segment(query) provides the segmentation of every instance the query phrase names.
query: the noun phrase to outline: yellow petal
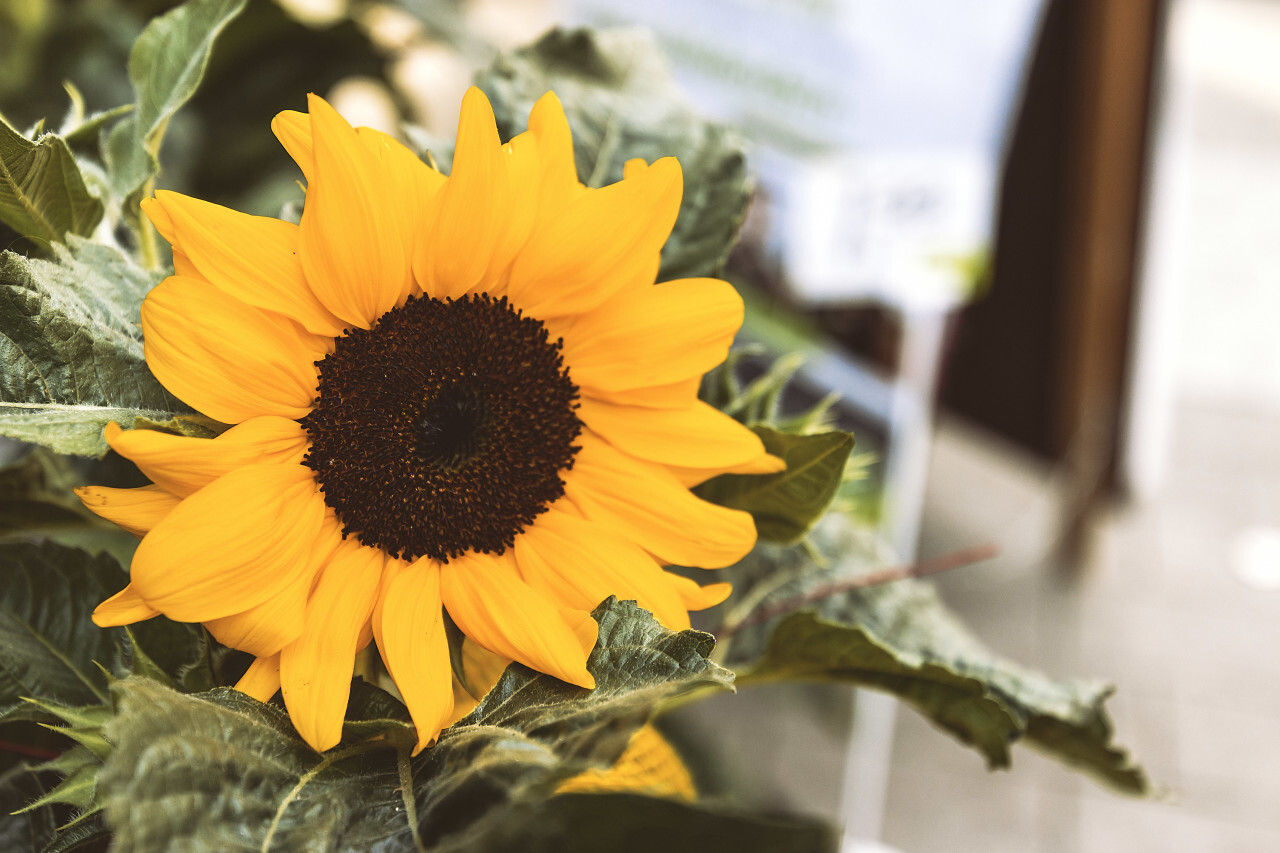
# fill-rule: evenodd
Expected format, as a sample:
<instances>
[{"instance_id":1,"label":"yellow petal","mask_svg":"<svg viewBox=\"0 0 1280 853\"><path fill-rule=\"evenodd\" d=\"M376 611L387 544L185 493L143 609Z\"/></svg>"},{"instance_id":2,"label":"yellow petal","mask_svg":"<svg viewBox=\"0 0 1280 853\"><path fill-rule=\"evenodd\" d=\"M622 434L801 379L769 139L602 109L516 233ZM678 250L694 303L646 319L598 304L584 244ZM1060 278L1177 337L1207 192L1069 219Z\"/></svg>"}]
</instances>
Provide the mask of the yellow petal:
<instances>
[{"instance_id":1,"label":"yellow petal","mask_svg":"<svg viewBox=\"0 0 1280 853\"><path fill-rule=\"evenodd\" d=\"M578 416L590 429L624 452L637 457L670 465L695 466L710 468L739 464L762 456L765 452L761 440L748 428L706 403L696 400L689 407L659 409L617 405L584 396L579 401Z\"/></svg>"},{"instance_id":2,"label":"yellow petal","mask_svg":"<svg viewBox=\"0 0 1280 853\"><path fill-rule=\"evenodd\" d=\"M415 152L388 134L373 128L363 126L356 128L358 138L373 154L386 159L386 166L398 178L397 187L401 194L424 193L422 199L428 198L445 185L447 178L424 162Z\"/></svg>"},{"instance_id":3,"label":"yellow petal","mask_svg":"<svg viewBox=\"0 0 1280 853\"><path fill-rule=\"evenodd\" d=\"M174 248L172 252L173 264L176 276L187 278L192 278L203 280L203 278L190 260L181 250Z\"/></svg>"},{"instance_id":4,"label":"yellow petal","mask_svg":"<svg viewBox=\"0 0 1280 853\"><path fill-rule=\"evenodd\" d=\"M95 609L92 616L94 623L101 627L108 627L126 625L152 618L160 614L145 603L131 585L127 585L123 590L99 604Z\"/></svg>"},{"instance_id":5,"label":"yellow petal","mask_svg":"<svg viewBox=\"0 0 1280 853\"><path fill-rule=\"evenodd\" d=\"M743 317L743 301L730 284L716 279L682 279L622 294L581 318L564 337L564 359L575 382L584 389L584 393L598 396L595 390L612 391L668 384L697 377L723 361Z\"/></svg>"},{"instance_id":6,"label":"yellow petal","mask_svg":"<svg viewBox=\"0 0 1280 853\"><path fill-rule=\"evenodd\" d=\"M534 105L529 116L528 131L537 141L539 161L542 178L539 207L541 216L550 217L557 215L568 203L586 191L578 178L570 127L558 97L552 92L546 92Z\"/></svg>"},{"instance_id":7,"label":"yellow petal","mask_svg":"<svg viewBox=\"0 0 1280 853\"><path fill-rule=\"evenodd\" d=\"M235 686L236 689L264 703L269 701L280 688L280 661L279 654L257 658Z\"/></svg>"},{"instance_id":8,"label":"yellow petal","mask_svg":"<svg viewBox=\"0 0 1280 853\"><path fill-rule=\"evenodd\" d=\"M124 431L113 422L105 430L106 440L116 452L134 462L145 475L166 490L180 497L188 496L228 472L246 465L263 462L299 463L309 446L305 431L296 421L274 416L263 416L250 419L230 429L213 439L192 438L144 429Z\"/></svg>"},{"instance_id":9,"label":"yellow petal","mask_svg":"<svg viewBox=\"0 0 1280 853\"><path fill-rule=\"evenodd\" d=\"M455 705L450 724L460 719L472 710L476 705L496 684L512 661L509 659L491 652L471 639L464 636L460 645L462 669L466 682L458 680L456 673L454 679L454 691Z\"/></svg>"},{"instance_id":10,"label":"yellow petal","mask_svg":"<svg viewBox=\"0 0 1280 853\"><path fill-rule=\"evenodd\" d=\"M696 498L665 468L640 461L613 448L588 432L584 432L573 468L564 474L566 495L587 518L629 538L665 563L708 568L726 566L742 558L755 543L756 531L750 514L717 506Z\"/></svg>"},{"instance_id":11,"label":"yellow petal","mask_svg":"<svg viewBox=\"0 0 1280 853\"><path fill-rule=\"evenodd\" d=\"M345 325L330 313L313 294L304 276L298 256L298 226L278 219L248 215L214 204L172 192L158 191L155 198L143 201L143 208L164 237L179 250L203 278L225 293L247 304L284 315L316 334L331 337L341 334Z\"/></svg>"},{"instance_id":12,"label":"yellow petal","mask_svg":"<svg viewBox=\"0 0 1280 853\"><path fill-rule=\"evenodd\" d=\"M697 792L691 774L676 751L652 724L646 724L632 735L624 751L612 767L605 769L591 769L567 780L556 788L556 793L590 793L631 792L690 801L697 800Z\"/></svg>"},{"instance_id":13,"label":"yellow petal","mask_svg":"<svg viewBox=\"0 0 1280 853\"><path fill-rule=\"evenodd\" d=\"M512 267L508 291L514 304L538 318L574 315L589 311L621 292L630 292L653 282L658 268L658 253L673 227L680 203L682 178L678 163L672 158L663 158L637 177L576 196L557 216L546 218L524 246Z\"/></svg>"},{"instance_id":14,"label":"yellow petal","mask_svg":"<svg viewBox=\"0 0 1280 853\"><path fill-rule=\"evenodd\" d=\"M75 492L86 508L103 518L116 524L135 536L142 537L171 513L182 502L180 498L154 485L125 489L97 486L88 486L75 489Z\"/></svg>"},{"instance_id":15,"label":"yellow petal","mask_svg":"<svg viewBox=\"0 0 1280 853\"><path fill-rule=\"evenodd\" d=\"M463 98L452 170L448 180L434 200L414 256L414 273L424 293L437 299L456 298L474 291L488 290L489 270L504 271L511 259L511 248L503 247L512 205L508 154L502 147L489 101L478 88L472 87Z\"/></svg>"},{"instance_id":16,"label":"yellow petal","mask_svg":"<svg viewBox=\"0 0 1280 853\"><path fill-rule=\"evenodd\" d=\"M299 637L281 651L281 690L293 723L305 740L319 752L328 749L339 743L360 637L373 612L385 560L381 551L360 545L353 537L342 542L329 559L306 606L305 628Z\"/></svg>"},{"instance_id":17,"label":"yellow petal","mask_svg":"<svg viewBox=\"0 0 1280 853\"><path fill-rule=\"evenodd\" d=\"M570 202L588 191L578 181L570 128L559 101L553 92L546 92L534 105L529 118L528 130L513 137L506 145L512 202L508 205L507 222L503 239L495 249L495 263L491 265L487 278L496 286L489 288L490 295L505 294L507 266L526 243L538 224L553 221Z\"/></svg>"},{"instance_id":18,"label":"yellow petal","mask_svg":"<svg viewBox=\"0 0 1280 853\"><path fill-rule=\"evenodd\" d=\"M565 620L578 643L583 660L588 659L598 642L599 632L599 625L588 612L571 608L560 606L561 617ZM594 686L594 678L591 682Z\"/></svg>"},{"instance_id":19,"label":"yellow petal","mask_svg":"<svg viewBox=\"0 0 1280 853\"><path fill-rule=\"evenodd\" d=\"M692 404L697 398L702 376L693 376L669 384L616 390L605 390L598 388L583 391L583 396L590 396L597 400L618 405L651 408L685 408Z\"/></svg>"},{"instance_id":20,"label":"yellow petal","mask_svg":"<svg viewBox=\"0 0 1280 853\"><path fill-rule=\"evenodd\" d=\"M164 205L158 202L158 198L146 198L141 200L140 206L162 238L172 245L175 256L175 270L177 266L177 255L182 253L182 249L176 245L178 243L177 228L170 214ZM183 254L183 263L191 265L190 259ZM198 271L193 277L199 277ZM166 193L170 195L177 195L174 193ZM178 275L185 275L181 271Z\"/></svg>"},{"instance_id":21,"label":"yellow petal","mask_svg":"<svg viewBox=\"0 0 1280 853\"><path fill-rule=\"evenodd\" d=\"M303 633L308 599L320 571L341 542L339 524L328 515L320 534L313 543L308 558L280 569L289 575L286 585L268 599L239 613L205 621L206 628L223 644L261 657L278 653Z\"/></svg>"},{"instance_id":22,"label":"yellow petal","mask_svg":"<svg viewBox=\"0 0 1280 853\"><path fill-rule=\"evenodd\" d=\"M699 611L718 605L728 598L732 591L732 585L728 583L715 583L704 585L700 585L688 578L668 572L667 576L689 611Z\"/></svg>"},{"instance_id":23,"label":"yellow petal","mask_svg":"<svg viewBox=\"0 0 1280 853\"><path fill-rule=\"evenodd\" d=\"M372 642L374 637L373 625L371 620L367 620L362 627L356 646L358 650L362 650Z\"/></svg>"},{"instance_id":24,"label":"yellow petal","mask_svg":"<svg viewBox=\"0 0 1280 853\"><path fill-rule=\"evenodd\" d=\"M210 633L223 645L256 655L275 655L302 633L307 591L312 577L308 576L304 580L296 578L284 589L267 600L243 612L203 621Z\"/></svg>"},{"instance_id":25,"label":"yellow petal","mask_svg":"<svg viewBox=\"0 0 1280 853\"><path fill-rule=\"evenodd\" d=\"M505 294L510 265L529 238L540 218L548 215L541 202L545 175L536 136L527 131L513 138L504 148L506 169L508 174L509 197L500 239L494 245L491 262L482 279L484 290L494 297Z\"/></svg>"},{"instance_id":26,"label":"yellow petal","mask_svg":"<svg viewBox=\"0 0 1280 853\"><path fill-rule=\"evenodd\" d=\"M311 121L306 113L295 111L283 111L275 116L271 124L271 129L282 145L301 169L308 184L313 178L315 161L311 131Z\"/></svg>"},{"instance_id":27,"label":"yellow petal","mask_svg":"<svg viewBox=\"0 0 1280 853\"><path fill-rule=\"evenodd\" d=\"M200 622L243 612L273 597L292 582L299 565L307 562L325 516L325 507L310 471L297 465L267 464L250 465L229 473L184 500L143 539L134 556L131 572L132 584L151 606L177 621Z\"/></svg>"},{"instance_id":28,"label":"yellow petal","mask_svg":"<svg viewBox=\"0 0 1280 853\"><path fill-rule=\"evenodd\" d=\"M451 726L471 713L479 703L477 699L472 697L454 673L451 679L453 703L451 713L443 727Z\"/></svg>"},{"instance_id":29,"label":"yellow petal","mask_svg":"<svg viewBox=\"0 0 1280 853\"><path fill-rule=\"evenodd\" d=\"M278 415L295 420L308 414L317 392L317 369L314 363L325 356L328 339L310 334L288 318L257 310L203 282L171 276L150 292L141 309L147 363L161 383L182 400L218 421L235 424L259 415Z\"/></svg>"},{"instance_id":30,"label":"yellow petal","mask_svg":"<svg viewBox=\"0 0 1280 853\"><path fill-rule=\"evenodd\" d=\"M712 468L666 465L667 469L673 473L683 486L692 487L721 474L770 474L779 473L786 470L786 464L784 460L775 456L765 453L747 461L732 466Z\"/></svg>"},{"instance_id":31,"label":"yellow petal","mask_svg":"<svg viewBox=\"0 0 1280 853\"><path fill-rule=\"evenodd\" d=\"M373 618L374 633L384 661L412 716L418 735L415 753L434 741L451 716L453 705L450 662L441 603L441 581L439 564L428 558L409 565L397 560L388 562Z\"/></svg>"},{"instance_id":32,"label":"yellow petal","mask_svg":"<svg viewBox=\"0 0 1280 853\"><path fill-rule=\"evenodd\" d=\"M584 652L583 624L580 618L571 623L555 602L523 581L516 568L514 554L509 550L501 555L468 553L441 566L441 591L445 608L463 633L491 651L578 686L592 688L595 682L585 665L589 649Z\"/></svg>"},{"instance_id":33,"label":"yellow petal","mask_svg":"<svg viewBox=\"0 0 1280 853\"><path fill-rule=\"evenodd\" d=\"M412 249L429 214L431 200L446 183L446 177L426 165L415 153L385 133L361 126L357 131L358 138L377 159L383 172L385 185L396 189L384 195L382 213L385 228L398 230L407 249L406 262L412 267ZM420 289L414 281L409 293L420 293Z\"/></svg>"},{"instance_id":34,"label":"yellow petal","mask_svg":"<svg viewBox=\"0 0 1280 853\"><path fill-rule=\"evenodd\" d=\"M667 627L677 630L690 627L687 611L668 574L638 546L619 535L583 519L566 514L553 507L542 515L516 539L514 552L522 577L536 589L579 610L590 611L612 594L623 600L635 600L642 607L650 611Z\"/></svg>"},{"instance_id":35,"label":"yellow petal","mask_svg":"<svg viewBox=\"0 0 1280 853\"><path fill-rule=\"evenodd\" d=\"M577 180L573 147L568 123L555 93L547 92L533 107L527 131L512 138L505 147L510 200L504 207L505 223L500 230L502 235L492 248L492 259L483 277L473 290L483 289L494 297L506 294L510 266L539 223L553 221L569 203L588 191ZM552 330L552 339L559 334Z\"/></svg>"},{"instance_id":36,"label":"yellow petal","mask_svg":"<svg viewBox=\"0 0 1280 853\"><path fill-rule=\"evenodd\" d=\"M309 183L314 172L315 160L311 119L307 114L295 111L285 111L278 114L272 122L272 129L276 136L300 167ZM376 154L379 148L384 146L393 149L393 158L399 160L401 166L410 165L417 167L426 166L417 155L386 134L368 127L361 127L356 129L361 141ZM415 168L409 171L412 182L419 185L416 189L426 188L432 191L442 185L445 177L429 167L421 170ZM401 189L410 189L409 185L404 183L393 184Z\"/></svg>"},{"instance_id":37,"label":"yellow petal","mask_svg":"<svg viewBox=\"0 0 1280 853\"><path fill-rule=\"evenodd\" d=\"M314 163L301 222L299 246L302 266L313 292L327 309L349 325L368 329L380 315L405 301L413 288L410 266L412 239L399 216L386 213L399 208L386 202L387 194L405 190L391 183L398 175L387 167L388 158L376 153L336 111L323 100L311 94L309 101Z\"/></svg>"}]
</instances>

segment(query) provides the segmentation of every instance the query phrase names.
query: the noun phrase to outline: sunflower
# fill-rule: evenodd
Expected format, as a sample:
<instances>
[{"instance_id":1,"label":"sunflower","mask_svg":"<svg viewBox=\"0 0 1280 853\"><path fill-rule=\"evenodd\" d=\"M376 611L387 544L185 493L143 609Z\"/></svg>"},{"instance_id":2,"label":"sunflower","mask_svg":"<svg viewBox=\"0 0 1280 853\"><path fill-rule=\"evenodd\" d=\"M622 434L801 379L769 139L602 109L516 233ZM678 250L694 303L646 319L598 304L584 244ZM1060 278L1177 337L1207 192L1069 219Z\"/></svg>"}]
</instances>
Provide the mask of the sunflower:
<instances>
[{"instance_id":1,"label":"sunflower","mask_svg":"<svg viewBox=\"0 0 1280 853\"><path fill-rule=\"evenodd\" d=\"M688 487L719 473L780 470L753 433L696 398L700 375L722 361L742 317L742 300L728 283L708 278L655 283L660 251L675 222L683 188L676 160L630 161L621 182L593 190L577 181L569 125L551 92L533 107L527 131L502 144L487 98L474 87L464 97L452 171L447 178L384 133L350 126L326 101L311 95L308 113L281 112L271 128L306 176L306 201L300 224L249 215L167 191L143 203L150 220L173 248L175 274L153 289L141 307L146 357L153 373L177 397L230 428L210 440L108 426L106 440L154 482L136 489L84 488L78 493L88 508L140 536L127 587L95 609L97 625L124 625L157 615L204 624L219 641L257 656L237 688L266 702L278 689L300 734L319 751L339 741L356 653L373 640L409 709L423 749L450 719L454 702L444 614L479 648L588 689L595 684L585 665L598 633L589 612L609 595L635 600L673 630L689 626L688 613L722 601L728 584L701 585L663 569L671 564L714 569L742 558L757 538L750 515L700 501Z\"/></svg>"}]
</instances>

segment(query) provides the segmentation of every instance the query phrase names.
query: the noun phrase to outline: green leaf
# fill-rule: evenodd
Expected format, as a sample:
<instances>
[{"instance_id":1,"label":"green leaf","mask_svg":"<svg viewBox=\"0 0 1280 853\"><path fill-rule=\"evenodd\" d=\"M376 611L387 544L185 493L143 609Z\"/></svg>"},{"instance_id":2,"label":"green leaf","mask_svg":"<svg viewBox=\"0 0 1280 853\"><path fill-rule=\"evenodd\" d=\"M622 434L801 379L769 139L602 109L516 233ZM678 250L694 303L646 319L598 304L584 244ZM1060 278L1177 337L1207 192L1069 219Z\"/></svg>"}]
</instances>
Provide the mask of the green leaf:
<instances>
[{"instance_id":1,"label":"green leaf","mask_svg":"<svg viewBox=\"0 0 1280 853\"><path fill-rule=\"evenodd\" d=\"M754 379L744 388L738 380L739 369L748 359L764 355L765 349L753 346L734 347L724 362L704 376L700 390L702 399L743 423L750 425L761 424L776 426L782 399L787 387L805 361L803 354L793 352L775 359L762 374Z\"/></svg>"},{"instance_id":2,"label":"green leaf","mask_svg":"<svg viewBox=\"0 0 1280 853\"><path fill-rule=\"evenodd\" d=\"M761 475L722 475L699 486L695 491L699 497L722 506L748 511L753 515L760 538L771 542L792 543L799 541L824 514L839 490L854 442L852 434L840 431L803 435L788 434L763 425L756 425L751 428L761 439L768 452L785 460L787 469L777 474Z\"/></svg>"},{"instance_id":3,"label":"green leaf","mask_svg":"<svg viewBox=\"0 0 1280 853\"><path fill-rule=\"evenodd\" d=\"M103 204L89 192L79 168L65 140L55 134L45 134L31 142L0 118L0 220L22 235L44 242L55 243L64 241L68 233L83 236L91 234L103 215Z\"/></svg>"},{"instance_id":4,"label":"green leaf","mask_svg":"<svg viewBox=\"0 0 1280 853\"><path fill-rule=\"evenodd\" d=\"M704 375L699 391L701 399L748 426L765 425L786 433L807 434L829 430L832 419L831 411L842 395L832 390L806 410L784 414L784 401L796 375L807 359L805 353L792 351L775 359L765 367L762 363L769 350L763 345L747 344L733 347L724 361ZM764 370L744 387L739 378L739 373L750 370L754 363ZM748 298L747 316L751 317L755 312Z\"/></svg>"},{"instance_id":5,"label":"green leaf","mask_svg":"<svg viewBox=\"0 0 1280 853\"><path fill-rule=\"evenodd\" d=\"M814 820L798 818L777 818L741 812L708 804L693 804L632 794L566 794L536 805L520 805L471 849L479 853L500 853L517 850L527 853L653 853L706 853L710 851L749 851L753 853L817 853L837 850L837 838L833 829Z\"/></svg>"},{"instance_id":6,"label":"green leaf","mask_svg":"<svg viewBox=\"0 0 1280 853\"><path fill-rule=\"evenodd\" d=\"M513 664L496 687L470 715L445 731L435 746L410 759L411 741L385 734L403 728L404 708L387 694L356 681L353 712L383 728L349 724L343 744L321 756L313 751L295 734L284 711L227 688L187 697L152 681L131 677L112 685L118 715L105 728L114 747L99 781L117 850L257 851L262 850L413 851L417 840L432 851L486 849L487 839L499 837L513 808L545 802L560 781L588 767L615 762L633 731L649 719L661 703L688 690L730 684L732 674L707 660L713 638L695 631L670 632L633 604L609 600L596 611L601 638L587 665L598 684L591 692Z\"/></svg>"},{"instance_id":7,"label":"green leaf","mask_svg":"<svg viewBox=\"0 0 1280 853\"><path fill-rule=\"evenodd\" d=\"M131 670L131 661L124 649L124 629L103 629L93 624L90 617L95 606L127 584L127 575L112 558L50 543L17 543L0 543L0 647L6 651L0 661L0 720L15 720L57 717L76 723L86 711L75 709L108 701L107 680L98 664L122 674ZM196 636L190 627L158 617L133 627L140 646L170 674L196 655ZM25 698L38 700L39 704L21 701Z\"/></svg>"},{"instance_id":8,"label":"green leaf","mask_svg":"<svg viewBox=\"0 0 1280 853\"><path fill-rule=\"evenodd\" d=\"M417 739L407 707L398 699L386 691L357 677L353 679L343 731L344 740L354 743L381 736L398 747L413 747Z\"/></svg>"},{"instance_id":9,"label":"green leaf","mask_svg":"<svg viewBox=\"0 0 1280 853\"><path fill-rule=\"evenodd\" d=\"M169 672L152 658L140 643L135 633L137 627L132 628L125 626L121 628L125 635L125 643L122 650L122 657L125 667L128 671L172 687L178 687L174 677L180 667L172 667L176 672Z\"/></svg>"},{"instance_id":10,"label":"green leaf","mask_svg":"<svg viewBox=\"0 0 1280 853\"><path fill-rule=\"evenodd\" d=\"M571 745L575 755L608 765L622 752L632 732L649 719L657 705L695 689L709 686L730 687L733 675L706 660L715 645L713 636L695 631L670 632L632 602L618 602L611 597L593 612L599 624L599 640L587 663L598 684L595 690L586 691L516 664L511 666L479 704L459 725L496 726L515 728L553 741L560 749ZM568 737L583 739L583 746L574 745Z\"/></svg>"},{"instance_id":11,"label":"green leaf","mask_svg":"<svg viewBox=\"0 0 1280 853\"><path fill-rule=\"evenodd\" d=\"M1112 726L1103 704L1113 689L1096 683L1057 681L998 657L983 647L945 607L931 586L911 579L857 589L858 578L875 564L847 521L833 514L815 529L809 542L832 568L820 569L803 549L762 545L742 563L734 592L739 601L754 600L755 608L732 625L729 659L740 671L738 684L747 685L787 680L836 681L876 688L893 694L984 755L992 769L1010 766L1010 745L1020 738L1122 791L1139 794L1149 791L1146 775L1124 750L1111 744Z\"/></svg>"},{"instance_id":12,"label":"green leaf","mask_svg":"<svg viewBox=\"0 0 1280 853\"><path fill-rule=\"evenodd\" d=\"M105 126L135 109L134 104L127 104L86 116L85 110L86 106L84 98L78 87L68 80L63 80L63 87L70 99L70 106L58 132L72 149L93 147L96 151L100 135Z\"/></svg>"},{"instance_id":13,"label":"green leaf","mask_svg":"<svg viewBox=\"0 0 1280 853\"><path fill-rule=\"evenodd\" d=\"M48 802L27 811L19 811L33 802L45 798L55 785L56 775L52 773L39 773L24 767L15 767L0 777L0 851L40 851L53 842L58 833L58 827L66 823L74 813L72 808L62 804Z\"/></svg>"},{"instance_id":14,"label":"green leaf","mask_svg":"<svg viewBox=\"0 0 1280 853\"><path fill-rule=\"evenodd\" d=\"M101 762L97 756L86 747L77 744L64 751L56 757L31 769L37 772L54 772L64 777L75 775L85 767L100 766ZM105 715L103 721L110 718L110 710L102 706L95 706L101 709Z\"/></svg>"},{"instance_id":15,"label":"green leaf","mask_svg":"<svg viewBox=\"0 0 1280 853\"><path fill-rule=\"evenodd\" d=\"M61 132L68 146L76 147L80 151L79 146L89 146L93 145L95 149L101 133L106 126L136 109L133 104L125 104L109 110L101 111L67 124Z\"/></svg>"},{"instance_id":16,"label":"green leaf","mask_svg":"<svg viewBox=\"0 0 1280 853\"><path fill-rule=\"evenodd\" d=\"M139 541L133 535L89 512L74 495L73 488L83 483L82 475L74 469L72 458L55 454L39 447L31 447L17 462L0 470L0 540L48 540L96 553L106 551L124 565L130 561Z\"/></svg>"},{"instance_id":17,"label":"green leaf","mask_svg":"<svg viewBox=\"0 0 1280 853\"><path fill-rule=\"evenodd\" d=\"M591 187L620 181L626 160L639 157L651 162L666 155L678 157L684 172L684 194L676 226L664 249L658 280L717 274L734 243L752 191L746 167L743 141L733 129L701 119L682 99L652 37L640 30L554 29L532 44L500 57L476 81L490 98L504 139L525 130L531 106L548 90L555 91L564 106L573 134L579 178Z\"/></svg>"},{"instance_id":18,"label":"green leaf","mask_svg":"<svg viewBox=\"0 0 1280 853\"><path fill-rule=\"evenodd\" d=\"M92 662L115 660L115 637L91 623L92 607L119 589L110 580L124 575L109 557L93 557L58 546L21 543L0 546L0 646L7 650L0 664L0 714L11 719L25 716L20 700L28 696L72 706L106 702L108 697L103 678Z\"/></svg>"},{"instance_id":19,"label":"green leaf","mask_svg":"<svg viewBox=\"0 0 1280 853\"><path fill-rule=\"evenodd\" d=\"M212 422L193 414L164 389L145 365L138 313L141 300L162 276L146 272L114 248L72 237L68 246L54 246L55 260L28 259L11 253L0 253L0 357L8 367L0 377L0 435L43 445L61 453L102 457L108 449L101 430L112 420L124 426L161 426L187 435L213 436Z\"/></svg>"},{"instance_id":20,"label":"green leaf","mask_svg":"<svg viewBox=\"0 0 1280 853\"><path fill-rule=\"evenodd\" d=\"M91 525L93 517L85 511L71 491L75 476L66 457L57 456L40 448L34 448L14 464L0 469L0 539L35 531L40 532Z\"/></svg>"},{"instance_id":21,"label":"green leaf","mask_svg":"<svg viewBox=\"0 0 1280 853\"><path fill-rule=\"evenodd\" d=\"M97 777L97 761L91 763L87 762L67 773L57 785L41 797L25 806L21 811L32 811L41 807L54 804L64 804L83 809L92 805Z\"/></svg>"},{"instance_id":22,"label":"green leaf","mask_svg":"<svg viewBox=\"0 0 1280 853\"><path fill-rule=\"evenodd\" d=\"M104 850L109 837L101 822L100 807L95 801L101 758L109 752L110 746L101 736L101 724L110 717L111 709L101 705L82 708L70 708L45 704L55 716L70 723L71 727L44 726L45 733L54 732L80 742L67 748L65 739L60 738L48 748L63 750L55 759L35 767L13 767L4 777L12 786L0 779L0 849L15 850L10 833L15 831L26 835L30 845L22 848L45 853L74 850ZM24 724L11 724L5 727L12 732ZM34 739L28 736L16 742L30 744Z\"/></svg>"},{"instance_id":23,"label":"green leaf","mask_svg":"<svg viewBox=\"0 0 1280 853\"><path fill-rule=\"evenodd\" d=\"M84 853L102 853L108 849L113 838L104 823L101 808L96 806L93 810L80 812L71 820L58 828L55 838L40 853L73 853L78 850Z\"/></svg>"},{"instance_id":24,"label":"green leaf","mask_svg":"<svg viewBox=\"0 0 1280 853\"><path fill-rule=\"evenodd\" d=\"M103 704L70 705L38 698L26 698L26 702L44 712L49 717L55 718L67 725L55 728L58 732L79 742L100 758L105 756L109 751L109 745L101 738L102 728L111 715L109 708ZM94 661L95 666L104 676L105 683L110 683L111 678L106 676L105 668Z\"/></svg>"},{"instance_id":25,"label":"green leaf","mask_svg":"<svg viewBox=\"0 0 1280 853\"><path fill-rule=\"evenodd\" d=\"M176 674L178 683L184 692L194 693L210 691L219 687L232 686L237 683L254 660L253 656L239 650L230 648L216 641L208 631L201 626L170 623L190 629L194 637L193 645L195 652L187 658L191 662L175 668L171 660L157 662L161 669L172 676ZM149 623L139 623L130 629L136 632L141 630ZM145 643L146 648L155 648L155 643Z\"/></svg>"},{"instance_id":26,"label":"green leaf","mask_svg":"<svg viewBox=\"0 0 1280 853\"><path fill-rule=\"evenodd\" d=\"M215 642L201 625L173 621L163 616L159 616L122 628L105 629L115 635L119 655L109 666L116 675L139 673L159 679L158 671L177 684L182 684L184 676L199 662L208 644ZM237 681L247 666L248 656L236 650L225 650L229 654L245 659L246 663L234 676ZM139 656L146 658L145 664Z\"/></svg>"},{"instance_id":27,"label":"green leaf","mask_svg":"<svg viewBox=\"0 0 1280 853\"><path fill-rule=\"evenodd\" d=\"M0 776L0 850L48 853L69 853L73 851L106 851L111 836L103 825L97 808L79 809L59 799L50 799L57 776L53 773L17 767Z\"/></svg>"},{"instance_id":28,"label":"green leaf","mask_svg":"<svg viewBox=\"0 0 1280 853\"><path fill-rule=\"evenodd\" d=\"M195 415L184 415L136 406L112 406L99 403L69 403L57 400L45 402L10 402L0 400L0 436L43 445L59 453L102 458L110 449L101 434L107 423L116 422L127 428L163 428L163 431L197 437L212 437L218 433L211 421ZM116 371L109 365L83 364L83 368L92 371L100 367L108 382L122 381L127 371ZM180 411L185 407L170 398L171 405ZM0 340L0 353L7 349L5 341ZM0 312L4 311L3 296L0 296ZM111 390L125 392L120 384Z\"/></svg>"},{"instance_id":29,"label":"green leaf","mask_svg":"<svg viewBox=\"0 0 1280 853\"><path fill-rule=\"evenodd\" d=\"M151 21L134 44L129 57L129 76L136 94L136 110L118 123L107 136L103 152L115 190L123 202L123 210L135 217L139 191L159 170L158 155L169 120L194 94L204 75L214 41L222 30L244 7L246 0L189 0L181 6Z\"/></svg>"}]
</instances>

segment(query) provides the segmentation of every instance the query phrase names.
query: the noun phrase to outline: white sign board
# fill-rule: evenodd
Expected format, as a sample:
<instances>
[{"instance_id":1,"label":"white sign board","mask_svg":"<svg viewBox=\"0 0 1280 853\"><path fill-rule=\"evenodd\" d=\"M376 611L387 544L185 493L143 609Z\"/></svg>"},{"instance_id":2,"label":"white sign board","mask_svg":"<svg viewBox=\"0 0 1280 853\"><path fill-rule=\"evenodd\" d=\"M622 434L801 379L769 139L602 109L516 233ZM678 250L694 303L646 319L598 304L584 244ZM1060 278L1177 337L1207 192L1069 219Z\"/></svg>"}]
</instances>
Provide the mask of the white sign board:
<instances>
[{"instance_id":1,"label":"white sign board","mask_svg":"<svg viewBox=\"0 0 1280 853\"><path fill-rule=\"evenodd\" d=\"M991 242L1000 158L1044 0L704 0L647 0L643 3L569 0L571 19L598 26L638 24L651 28L670 58L677 78L699 110L738 126L758 147L753 163L768 201L769 242L798 296L816 303L873 299L904 307L930 307L958 302L969 292L966 271Z\"/></svg>"}]
</instances>

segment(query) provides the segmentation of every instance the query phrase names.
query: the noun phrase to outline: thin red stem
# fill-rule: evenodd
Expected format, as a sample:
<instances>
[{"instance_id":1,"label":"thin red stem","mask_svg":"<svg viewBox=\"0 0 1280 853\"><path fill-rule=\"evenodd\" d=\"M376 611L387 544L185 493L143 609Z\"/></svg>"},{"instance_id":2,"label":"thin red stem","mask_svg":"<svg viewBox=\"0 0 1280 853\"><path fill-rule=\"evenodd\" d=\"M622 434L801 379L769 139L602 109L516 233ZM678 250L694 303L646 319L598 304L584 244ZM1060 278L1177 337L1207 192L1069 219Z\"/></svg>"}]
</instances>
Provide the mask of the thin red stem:
<instances>
[{"instance_id":1,"label":"thin red stem","mask_svg":"<svg viewBox=\"0 0 1280 853\"><path fill-rule=\"evenodd\" d=\"M46 760L51 760L58 757L61 752L45 748L28 746L7 741L0 741L0 751L9 752L29 756Z\"/></svg>"},{"instance_id":2,"label":"thin red stem","mask_svg":"<svg viewBox=\"0 0 1280 853\"><path fill-rule=\"evenodd\" d=\"M805 595L786 600L772 607L757 611L736 624L723 627L715 633L721 638L729 637L748 627L764 622L843 592L860 589L913 577L923 577L993 558L999 553L998 547L992 543L985 543L913 564L889 568L867 574L851 580L825 585Z\"/></svg>"}]
</instances>

